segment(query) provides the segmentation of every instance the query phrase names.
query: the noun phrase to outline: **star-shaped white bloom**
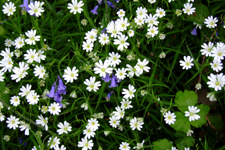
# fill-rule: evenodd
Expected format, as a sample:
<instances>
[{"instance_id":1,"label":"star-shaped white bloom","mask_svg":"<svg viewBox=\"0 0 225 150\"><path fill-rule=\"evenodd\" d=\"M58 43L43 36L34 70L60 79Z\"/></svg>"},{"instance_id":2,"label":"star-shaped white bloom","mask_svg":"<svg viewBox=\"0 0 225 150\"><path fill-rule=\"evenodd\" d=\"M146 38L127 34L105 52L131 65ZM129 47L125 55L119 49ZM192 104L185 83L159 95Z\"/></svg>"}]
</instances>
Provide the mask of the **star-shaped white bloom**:
<instances>
[{"instance_id":1,"label":"star-shaped white bloom","mask_svg":"<svg viewBox=\"0 0 225 150\"><path fill-rule=\"evenodd\" d=\"M189 121L192 121L200 119L200 116L195 113L201 112L199 111L201 110L196 107L192 106L188 106L189 111L185 111L185 116L188 117L189 117Z\"/></svg>"}]
</instances>

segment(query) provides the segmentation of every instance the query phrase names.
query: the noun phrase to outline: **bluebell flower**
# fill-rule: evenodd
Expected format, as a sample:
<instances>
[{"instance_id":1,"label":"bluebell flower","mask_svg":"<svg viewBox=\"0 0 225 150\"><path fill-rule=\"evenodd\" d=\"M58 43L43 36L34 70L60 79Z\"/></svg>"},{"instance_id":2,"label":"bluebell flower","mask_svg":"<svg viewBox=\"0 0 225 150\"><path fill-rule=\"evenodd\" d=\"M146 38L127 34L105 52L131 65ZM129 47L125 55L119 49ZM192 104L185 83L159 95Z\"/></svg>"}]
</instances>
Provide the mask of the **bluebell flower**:
<instances>
[{"instance_id":1,"label":"bluebell flower","mask_svg":"<svg viewBox=\"0 0 225 150\"><path fill-rule=\"evenodd\" d=\"M28 6L28 0L24 0L22 5L19 6L22 8L23 12L24 11L28 12L30 10Z\"/></svg>"},{"instance_id":2,"label":"bluebell flower","mask_svg":"<svg viewBox=\"0 0 225 150\"><path fill-rule=\"evenodd\" d=\"M58 86L58 93L61 94L66 94L66 87L63 83L62 79L58 76L58 83L59 81Z\"/></svg>"},{"instance_id":3,"label":"bluebell flower","mask_svg":"<svg viewBox=\"0 0 225 150\"><path fill-rule=\"evenodd\" d=\"M108 86L111 88L119 86L115 83L117 83L117 79L116 75L113 75L111 79L111 85Z\"/></svg>"},{"instance_id":4,"label":"bluebell flower","mask_svg":"<svg viewBox=\"0 0 225 150\"><path fill-rule=\"evenodd\" d=\"M107 0L107 4L114 9L115 9L115 6L112 2L108 1Z\"/></svg>"},{"instance_id":5,"label":"bluebell flower","mask_svg":"<svg viewBox=\"0 0 225 150\"><path fill-rule=\"evenodd\" d=\"M191 32L191 34L196 36L197 34L197 28L195 26Z\"/></svg>"},{"instance_id":6,"label":"bluebell flower","mask_svg":"<svg viewBox=\"0 0 225 150\"><path fill-rule=\"evenodd\" d=\"M56 81L52 86L50 91L48 95L46 96L52 98L53 98L55 93L56 83Z\"/></svg>"},{"instance_id":7,"label":"bluebell flower","mask_svg":"<svg viewBox=\"0 0 225 150\"><path fill-rule=\"evenodd\" d=\"M19 140L20 145L25 141L21 138L23 137L20 137ZM27 144L27 142L26 142L22 145L26 146Z\"/></svg>"},{"instance_id":8,"label":"bluebell flower","mask_svg":"<svg viewBox=\"0 0 225 150\"><path fill-rule=\"evenodd\" d=\"M98 14L97 10L99 5L96 5L93 10L90 11L94 14Z\"/></svg>"},{"instance_id":9,"label":"bluebell flower","mask_svg":"<svg viewBox=\"0 0 225 150\"><path fill-rule=\"evenodd\" d=\"M109 101L111 96L113 92L114 91L110 92L107 94L107 97L105 97L107 101Z\"/></svg>"},{"instance_id":10,"label":"bluebell flower","mask_svg":"<svg viewBox=\"0 0 225 150\"><path fill-rule=\"evenodd\" d=\"M107 73L105 78L103 77L102 76L102 80L104 80L104 82L109 82L111 79L108 73Z\"/></svg>"},{"instance_id":11,"label":"bluebell flower","mask_svg":"<svg viewBox=\"0 0 225 150\"><path fill-rule=\"evenodd\" d=\"M54 99L59 105L60 106L62 107L61 100L62 102L62 95L59 94L58 91L57 91L54 96Z\"/></svg>"}]
</instances>

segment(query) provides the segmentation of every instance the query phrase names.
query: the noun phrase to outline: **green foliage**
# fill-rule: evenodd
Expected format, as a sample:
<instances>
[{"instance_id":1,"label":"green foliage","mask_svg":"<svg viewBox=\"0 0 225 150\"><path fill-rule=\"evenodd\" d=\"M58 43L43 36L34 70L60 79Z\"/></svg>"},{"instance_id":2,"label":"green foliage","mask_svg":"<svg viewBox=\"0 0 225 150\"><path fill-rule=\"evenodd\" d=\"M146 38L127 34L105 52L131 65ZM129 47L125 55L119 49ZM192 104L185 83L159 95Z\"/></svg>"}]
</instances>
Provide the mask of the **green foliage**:
<instances>
[{"instance_id":1,"label":"green foliage","mask_svg":"<svg viewBox=\"0 0 225 150\"><path fill-rule=\"evenodd\" d=\"M161 139L163 140L160 140L153 142L153 150L165 150L173 148L172 147L172 142L166 139Z\"/></svg>"},{"instance_id":2,"label":"green foliage","mask_svg":"<svg viewBox=\"0 0 225 150\"><path fill-rule=\"evenodd\" d=\"M175 105L176 103L178 108L181 112L185 113L184 112L188 110L188 106L195 106L197 103L198 98L197 94L193 91L189 91L185 90L184 92L180 91L176 93L175 101Z\"/></svg>"},{"instance_id":3,"label":"green foliage","mask_svg":"<svg viewBox=\"0 0 225 150\"><path fill-rule=\"evenodd\" d=\"M186 147L190 147L194 145L195 141L193 137L183 137L179 138L176 142L176 145L179 150L182 149L182 150Z\"/></svg>"},{"instance_id":4,"label":"green foliage","mask_svg":"<svg viewBox=\"0 0 225 150\"><path fill-rule=\"evenodd\" d=\"M186 133L188 130L189 129L191 128L191 125L187 117L185 116L184 115L184 114L180 112L176 112L175 114L176 116L176 120L174 124L171 124L172 129L173 128L177 131L182 131Z\"/></svg>"},{"instance_id":5,"label":"green foliage","mask_svg":"<svg viewBox=\"0 0 225 150\"><path fill-rule=\"evenodd\" d=\"M204 22L205 18L206 18L208 17L210 13L209 14L209 9L203 4L195 4L194 7L196 8L195 13L196 14L188 16L188 18L193 20L198 23L202 23L201 24Z\"/></svg>"}]
</instances>

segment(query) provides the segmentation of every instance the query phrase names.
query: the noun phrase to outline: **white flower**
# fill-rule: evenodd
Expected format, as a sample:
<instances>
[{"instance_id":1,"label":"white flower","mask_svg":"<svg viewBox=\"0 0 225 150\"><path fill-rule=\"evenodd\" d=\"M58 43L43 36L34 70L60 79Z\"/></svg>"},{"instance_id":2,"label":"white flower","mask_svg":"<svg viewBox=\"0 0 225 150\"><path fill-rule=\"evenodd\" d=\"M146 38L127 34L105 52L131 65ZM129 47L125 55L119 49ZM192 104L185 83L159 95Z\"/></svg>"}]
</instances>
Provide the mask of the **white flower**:
<instances>
[{"instance_id":1,"label":"white flower","mask_svg":"<svg viewBox=\"0 0 225 150\"><path fill-rule=\"evenodd\" d=\"M210 56L215 57L213 58L219 61L223 60L225 55L225 44L221 42L218 42L216 47L213 47L212 51L212 55Z\"/></svg>"},{"instance_id":2,"label":"white flower","mask_svg":"<svg viewBox=\"0 0 225 150\"><path fill-rule=\"evenodd\" d=\"M126 109L133 108L132 104L131 106L131 101L130 101L127 99L122 99L121 104L121 108L125 110Z\"/></svg>"},{"instance_id":3,"label":"white flower","mask_svg":"<svg viewBox=\"0 0 225 150\"><path fill-rule=\"evenodd\" d=\"M119 149L122 150L130 150L130 148L129 143L125 142L122 142L120 145Z\"/></svg>"},{"instance_id":4,"label":"white flower","mask_svg":"<svg viewBox=\"0 0 225 150\"><path fill-rule=\"evenodd\" d=\"M20 100L18 96L13 96L12 98L11 96L10 103L14 106L18 106L20 104Z\"/></svg>"},{"instance_id":5,"label":"white flower","mask_svg":"<svg viewBox=\"0 0 225 150\"><path fill-rule=\"evenodd\" d=\"M13 65L12 59L10 58L5 58L1 60L0 63L0 67L4 67L0 70L3 72L7 72L5 71L11 72Z\"/></svg>"},{"instance_id":6,"label":"white flower","mask_svg":"<svg viewBox=\"0 0 225 150\"><path fill-rule=\"evenodd\" d=\"M40 96L36 94L38 93L35 92L31 92L26 96L27 102L31 105L33 105L38 103L39 99Z\"/></svg>"},{"instance_id":7,"label":"white flower","mask_svg":"<svg viewBox=\"0 0 225 150\"><path fill-rule=\"evenodd\" d=\"M142 91L140 92L143 97L144 95L148 93L144 90L140 90Z\"/></svg>"},{"instance_id":8,"label":"white flower","mask_svg":"<svg viewBox=\"0 0 225 150\"><path fill-rule=\"evenodd\" d=\"M161 108L160 112L161 112L163 116L167 113L167 109L163 108Z\"/></svg>"},{"instance_id":9,"label":"white flower","mask_svg":"<svg viewBox=\"0 0 225 150\"><path fill-rule=\"evenodd\" d=\"M94 133L93 129L89 128L85 128L87 129L83 130L83 134L85 135L85 138L90 139L90 138L95 136L95 131Z\"/></svg>"},{"instance_id":10,"label":"white flower","mask_svg":"<svg viewBox=\"0 0 225 150\"><path fill-rule=\"evenodd\" d=\"M8 135L4 135L4 138L3 139L8 142L10 140L10 136Z\"/></svg>"},{"instance_id":11,"label":"white flower","mask_svg":"<svg viewBox=\"0 0 225 150\"><path fill-rule=\"evenodd\" d=\"M217 101L216 96L215 98L215 93L213 92L207 93L207 96L206 97L210 99L208 100L212 101L210 102Z\"/></svg>"},{"instance_id":12,"label":"white flower","mask_svg":"<svg viewBox=\"0 0 225 150\"><path fill-rule=\"evenodd\" d=\"M193 4L191 3L186 3L185 5L184 3L184 8L183 9L184 13L190 15L194 13L196 8L192 8Z\"/></svg>"},{"instance_id":13,"label":"white flower","mask_svg":"<svg viewBox=\"0 0 225 150\"><path fill-rule=\"evenodd\" d=\"M206 55L206 57L211 56L212 56L212 53L211 52L213 48L214 44L211 42L209 42L208 45L206 43L202 43L204 44L200 46L204 49L202 49L200 50L202 54L202 55Z\"/></svg>"},{"instance_id":14,"label":"white flower","mask_svg":"<svg viewBox=\"0 0 225 150\"><path fill-rule=\"evenodd\" d=\"M71 71L70 67L68 67L64 70L64 74L63 77L65 81L66 79L66 81L71 83L75 80L77 80L78 73L78 69L75 68L77 67L73 67Z\"/></svg>"},{"instance_id":15,"label":"white flower","mask_svg":"<svg viewBox=\"0 0 225 150\"><path fill-rule=\"evenodd\" d=\"M2 108L3 110L4 106L2 103L2 102L0 102L0 113Z\"/></svg>"},{"instance_id":16,"label":"white flower","mask_svg":"<svg viewBox=\"0 0 225 150\"><path fill-rule=\"evenodd\" d=\"M179 150L177 148L172 146L171 150Z\"/></svg>"},{"instance_id":17,"label":"white flower","mask_svg":"<svg viewBox=\"0 0 225 150\"><path fill-rule=\"evenodd\" d=\"M15 44L14 43L11 39L6 39L5 42L5 46L10 47Z\"/></svg>"},{"instance_id":18,"label":"white flower","mask_svg":"<svg viewBox=\"0 0 225 150\"><path fill-rule=\"evenodd\" d=\"M195 113L201 112L199 111L201 110L196 107L192 106L188 106L189 111L185 111L185 116L188 117L189 117L189 121L192 121L200 119L200 116Z\"/></svg>"},{"instance_id":19,"label":"white flower","mask_svg":"<svg viewBox=\"0 0 225 150\"><path fill-rule=\"evenodd\" d=\"M145 20L145 23L149 24L148 25L148 27L158 26L159 21L157 21L158 18L156 14L154 15L151 14L147 15L147 16Z\"/></svg>"},{"instance_id":20,"label":"white flower","mask_svg":"<svg viewBox=\"0 0 225 150\"><path fill-rule=\"evenodd\" d=\"M110 21L106 28L106 32L111 34L111 37L116 38L117 38L117 35L121 35L121 33L117 27L116 29L115 22L114 21Z\"/></svg>"},{"instance_id":21,"label":"white flower","mask_svg":"<svg viewBox=\"0 0 225 150\"><path fill-rule=\"evenodd\" d=\"M169 110L164 116L164 120L167 122L165 123L170 125L175 123L174 122L176 121L175 117L176 119L176 115L175 114L170 112Z\"/></svg>"},{"instance_id":22,"label":"white flower","mask_svg":"<svg viewBox=\"0 0 225 150\"><path fill-rule=\"evenodd\" d=\"M73 129L72 128L68 122L66 121L65 120L63 125L61 122L57 125L60 129L57 130L58 134L61 135L63 133L69 134L67 133L69 132Z\"/></svg>"},{"instance_id":23,"label":"white flower","mask_svg":"<svg viewBox=\"0 0 225 150\"><path fill-rule=\"evenodd\" d=\"M149 72L150 68L150 67L147 66L149 62L149 60L148 62L145 58L142 62L139 58L138 61L138 62L136 66L135 67L136 71L137 69L139 73L142 74L143 72L144 71Z\"/></svg>"},{"instance_id":24,"label":"white flower","mask_svg":"<svg viewBox=\"0 0 225 150\"><path fill-rule=\"evenodd\" d=\"M148 0L149 3L152 4L156 2L156 0Z\"/></svg>"},{"instance_id":25,"label":"white flower","mask_svg":"<svg viewBox=\"0 0 225 150\"><path fill-rule=\"evenodd\" d=\"M166 14L165 10L161 8L157 8L156 11L156 16L160 18L164 17Z\"/></svg>"},{"instance_id":26,"label":"white flower","mask_svg":"<svg viewBox=\"0 0 225 150\"><path fill-rule=\"evenodd\" d=\"M110 65L113 67L115 67L115 66L120 64L121 60L119 59L120 57L121 56L117 53L111 52L113 53L109 53L110 57L107 59L110 61Z\"/></svg>"},{"instance_id":27,"label":"white flower","mask_svg":"<svg viewBox=\"0 0 225 150\"><path fill-rule=\"evenodd\" d=\"M142 27L142 26L144 23L144 18L138 16L134 18L134 20L137 25L137 26Z\"/></svg>"},{"instance_id":28,"label":"white flower","mask_svg":"<svg viewBox=\"0 0 225 150\"><path fill-rule=\"evenodd\" d=\"M164 40L166 36L165 35L164 33L160 33L159 35L159 39L162 40Z\"/></svg>"},{"instance_id":29,"label":"white flower","mask_svg":"<svg viewBox=\"0 0 225 150\"><path fill-rule=\"evenodd\" d=\"M33 2L35 3L31 3L27 6L31 9L27 12L31 15L35 15L37 17L41 16L41 13L45 11L44 10L42 6L44 5L44 2L39 3L41 2L38 1Z\"/></svg>"},{"instance_id":30,"label":"white flower","mask_svg":"<svg viewBox=\"0 0 225 150\"><path fill-rule=\"evenodd\" d=\"M137 17L138 18L139 17L143 19L146 18L147 14L147 9L140 6L141 7L138 7L136 11Z\"/></svg>"},{"instance_id":31,"label":"white flower","mask_svg":"<svg viewBox=\"0 0 225 150\"><path fill-rule=\"evenodd\" d=\"M217 72L221 71L223 68L223 63L222 62L215 59L214 58L213 62L210 63L212 69Z\"/></svg>"},{"instance_id":32,"label":"white flower","mask_svg":"<svg viewBox=\"0 0 225 150\"><path fill-rule=\"evenodd\" d=\"M125 15L125 11L122 9L120 9L117 13L118 16L120 17L124 17Z\"/></svg>"},{"instance_id":33,"label":"white flower","mask_svg":"<svg viewBox=\"0 0 225 150\"><path fill-rule=\"evenodd\" d=\"M88 103L86 102L82 104L81 107L82 108L84 108L84 110L88 110Z\"/></svg>"},{"instance_id":34,"label":"white flower","mask_svg":"<svg viewBox=\"0 0 225 150\"><path fill-rule=\"evenodd\" d=\"M189 129L188 130L186 134L187 136L191 136L194 132L193 130Z\"/></svg>"},{"instance_id":35,"label":"white flower","mask_svg":"<svg viewBox=\"0 0 225 150\"><path fill-rule=\"evenodd\" d=\"M16 38L14 43L15 45L16 50L17 49L21 48L25 45L24 42L24 38L19 37L17 38Z\"/></svg>"},{"instance_id":36,"label":"white flower","mask_svg":"<svg viewBox=\"0 0 225 150\"><path fill-rule=\"evenodd\" d=\"M0 120L1 122L5 120L5 116L0 112Z\"/></svg>"},{"instance_id":37,"label":"white flower","mask_svg":"<svg viewBox=\"0 0 225 150\"><path fill-rule=\"evenodd\" d=\"M118 19L117 19L115 23L116 27L116 29L117 27L119 31L123 31L128 29L127 28L130 24L129 22L128 24L128 19L127 18L123 19L125 18L120 18Z\"/></svg>"},{"instance_id":38,"label":"white flower","mask_svg":"<svg viewBox=\"0 0 225 150\"><path fill-rule=\"evenodd\" d=\"M139 121L135 116L134 118L130 120L130 126L132 129L133 130L138 129L140 131L142 127L142 125L145 123L141 121Z\"/></svg>"},{"instance_id":39,"label":"white flower","mask_svg":"<svg viewBox=\"0 0 225 150\"><path fill-rule=\"evenodd\" d=\"M93 31L87 31L89 32L85 33L85 35L84 39L88 41L95 42L96 40L97 34Z\"/></svg>"},{"instance_id":40,"label":"white flower","mask_svg":"<svg viewBox=\"0 0 225 150\"><path fill-rule=\"evenodd\" d=\"M116 127L120 124L120 120L115 116L113 116L109 118L110 122L109 120L110 126L112 126L114 128L118 128Z\"/></svg>"},{"instance_id":41,"label":"white flower","mask_svg":"<svg viewBox=\"0 0 225 150\"><path fill-rule=\"evenodd\" d=\"M163 52L161 52L159 56L160 59L161 57L161 59L166 57L166 54Z\"/></svg>"},{"instance_id":42,"label":"white flower","mask_svg":"<svg viewBox=\"0 0 225 150\"><path fill-rule=\"evenodd\" d=\"M122 107L117 106L115 109L117 110L115 111L113 111L114 116L119 120L120 119L124 117L125 113L124 109L120 108Z\"/></svg>"},{"instance_id":43,"label":"white flower","mask_svg":"<svg viewBox=\"0 0 225 150\"><path fill-rule=\"evenodd\" d=\"M111 74L113 69L114 68L110 68L110 66L109 68L110 62L109 60L105 60L103 64L102 60L99 60L99 62L96 62L95 65L97 67L94 68L95 74L99 74L100 77L104 77L105 78L106 77L106 73Z\"/></svg>"},{"instance_id":44,"label":"white flower","mask_svg":"<svg viewBox=\"0 0 225 150\"><path fill-rule=\"evenodd\" d=\"M131 37L135 36L134 35L134 32L131 28L128 32L128 36Z\"/></svg>"},{"instance_id":45,"label":"white flower","mask_svg":"<svg viewBox=\"0 0 225 150\"><path fill-rule=\"evenodd\" d=\"M43 79L46 71L43 66L39 65L41 66L36 65L34 69L34 72L33 72L36 77L37 75L39 79Z\"/></svg>"},{"instance_id":46,"label":"white flower","mask_svg":"<svg viewBox=\"0 0 225 150\"><path fill-rule=\"evenodd\" d=\"M84 84L88 86L86 89L91 92L93 90L94 92L98 92L96 91L100 88L98 87L102 85L101 84L100 81L95 82L95 80L96 78L91 76L89 81L87 78L84 82Z\"/></svg>"},{"instance_id":47,"label":"white flower","mask_svg":"<svg viewBox=\"0 0 225 150\"><path fill-rule=\"evenodd\" d=\"M93 146L94 145L92 140L87 140L87 138L82 138L81 141L78 142L78 147L81 147L83 149L81 150L86 150L90 149L91 150Z\"/></svg>"},{"instance_id":48,"label":"white flower","mask_svg":"<svg viewBox=\"0 0 225 150\"><path fill-rule=\"evenodd\" d=\"M40 118L36 120L36 124L40 124L41 126L45 127L46 132L48 129L48 118L47 117L45 118L41 115L37 117Z\"/></svg>"},{"instance_id":49,"label":"white flower","mask_svg":"<svg viewBox=\"0 0 225 150\"><path fill-rule=\"evenodd\" d=\"M152 37L153 37L158 34L158 27L152 26L146 30L148 31L147 34L150 35Z\"/></svg>"},{"instance_id":50,"label":"white flower","mask_svg":"<svg viewBox=\"0 0 225 150\"><path fill-rule=\"evenodd\" d=\"M48 109L48 112L49 110L50 114L55 115L59 115L60 111L61 112L60 108L61 108L58 103L54 102L52 103L51 103Z\"/></svg>"},{"instance_id":51,"label":"white flower","mask_svg":"<svg viewBox=\"0 0 225 150\"><path fill-rule=\"evenodd\" d=\"M129 67L127 69L128 73L128 77L131 78L135 75L134 74L137 76L140 76L141 72L141 70L139 70L135 69L139 66L137 65L134 67L132 67L132 66L128 64L125 66ZM143 72L143 71L142 70L142 72Z\"/></svg>"},{"instance_id":52,"label":"white flower","mask_svg":"<svg viewBox=\"0 0 225 150\"><path fill-rule=\"evenodd\" d=\"M36 30L32 30L25 32L25 33L28 38L29 39L25 39L25 42L30 45L35 45L36 41L40 41L40 37L38 34L36 37Z\"/></svg>"},{"instance_id":53,"label":"white flower","mask_svg":"<svg viewBox=\"0 0 225 150\"><path fill-rule=\"evenodd\" d=\"M26 87L22 86L20 89L21 92L17 94L23 97L28 95L31 91L31 85L27 84L26 83Z\"/></svg>"},{"instance_id":54,"label":"white flower","mask_svg":"<svg viewBox=\"0 0 225 150\"><path fill-rule=\"evenodd\" d=\"M94 46L93 42L92 42L89 40L85 41L83 41L82 45L82 49L85 50L87 51L85 52L91 52L93 50L93 46Z\"/></svg>"},{"instance_id":55,"label":"white flower","mask_svg":"<svg viewBox=\"0 0 225 150\"><path fill-rule=\"evenodd\" d=\"M208 87L214 88L215 91L222 90L222 88L225 84L225 75L224 77L223 73L217 74L215 75L211 73L209 77L208 75L208 79L211 80L206 83L210 86Z\"/></svg>"},{"instance_id":56,"label":"white flower","mask_svg":"<svg viewBox=\"0 0 225 150\"><path fill-rule=\"evenodd\" d=\"M24 59L27 60L27 63L32 63L33 61L37 61L37 54L35 48L34 50L30 49L28 51L27 49L27 54L24 54Z\"/></svg>"},{"instance_id":57,"label":"white flower","mask_svg":"<svg viewBox=\"0 0 225 150\"><path fill-rule=\"evenodd\" d=\"M134 147L134 149L138 149L138 150L143 148L144 141L143 139L142 143L137 143L137 145L138 146Z\"/></svg>"},{"instance_id":58,"label":"white flower","mask_svg":"<svg viewBox=\"0 0 225 150\"><path fill-rule=\"evenodd\" d=\"M118 46L118 50L119 50L123 51L125 47L126 50L130 44L127 42L126 42L128 38L128 37L122 34L123 35L118 35L118 39L114 39L114 44L116 45L120 45Z\"/></svg>"},{"instance_id":59,"label":"white flower","mask_svg":"<svg viewBox=\"0 0 225 150\"><path fill-rule=\"evenodd\" d=\"M48 111L48 107L46 106L42 106L41 111L43 114L47 113Z\"/></svg>"},{"instance_id":60,"label":"white flower","mask_svg":"<svg viewBox=\"0 0 225 150\"><path fill-rule=\"evenodd\" d=\"M24 122L25 121L20 121L20 127L19 125L20 131L24 131L25 130L24 134L27 135L29 135L30 125Z\"/></svg>"},{"instance_id":61,"label":"white flower","mask_svg":"<svg viewBox=\"0 0 225 150\"><path fill-rule=\"evenodd\" d=\"M99 127L100 126L97 119L96 118L92 118L88 120L87 128L90 128L94 131L96 131Z\"/></svg>"},{"instance_id":62,"label":"white flower","mask_svg":"<svg viewBox=\"0 0 225 150\"><path fill-rule=\"evenodd\" d=\"M70 13L76 14L77 12L80 13L84 10L81 8L84 4L82 0L78 2L76 1L78 0L72 0L72 4L70 3L68 3L68 7L66 8L70 9Z\"/></svg>"},{"instance_id":63,"label":"white flower","mask_svg":"<svg viewBox=\"0 0 225 150\"><path fill-rule=\"evenodd\" d=\"M41 60L45 60L46 56L45 55L41 55L45 52L41 50L40 49L37 53L37 57L36 60L39 64L41 61Z\"/></svg>"},{"instance_id":64,"label":"white flower","mask_svg":"<svg viewBox=\"0 0 225 150\"><path fill-rule=\"evenodd\" d=\"M13 14L16 10L16 6L15 8L14 3L10 2L9 3L5 3L5 5L3 5L3 10L2 10L4 14L7 14L7 16L13 15Z\"/></svg>"},{"instance_id":65,"label":"white flower","mask_svg":"<svg viewBox=\"0 0 225 150\"><path fill-rule=\"evenodd\" d=\"M178 61L180 62L180 66L182 66L182 69L186 69L187 70L191 68L191 67L195 65L192 63L193 60L194 59L189 56L184 56L184 61L182 60Z\"/></svg>"},{"instance_id":66,"label":"white flower","mask_svg":"<svg viewBox=\"0 0 225 150\"><path fill-rule=\"evenodd\" d=\"M86 26L87 24L87 20L86 19L82 19L81 22L82 25Z\"/></svg>"},{"instance_id":67,"label":"white flower","mask_svg":"<svg viewBox=\"0 0 225 150\"><path fill-rule=\"evenodd\" d=\"M206 27L210 28L214 28L218 25L216 24L218 21L219 20L215 17L214 19L213 16L208 16L208 18L206 18L204 22L206 25Z\"/></svg>"},{"instance_id":68,"label":"white flower","mask_svg":"<svg viewBox=\"0 0 225 150\"><path fill-rule=\"evenodd\" d=\"M11 129L13 128L14 131L18 126L20 122L19 123L19 119L14 116L10 115L9 119L8 117L6 123L8 124L7 127Z\"/></svg>"},{"instance_id":69,"label":"white flower","mask_svg":"<svg viewBox=\"0 0 225 150\"><path fill-rule=\"evenodd\" d=\"M99 42L103 45L108 44L110 42L109 37L106 33L101 33L99 37L98 36Z\"/></svg>"},{"instance_id":70,"label":"white flower","mask_svg":"<svg viewBox=\"0 0 225 150\"><path fill-rule=\"evenodd\" d=\"M175 12L177 16L178 18L178 16L182 15L182 10L176 9L176 12Z\"/></svg>"},{"instance_id":71,"label":"white flower","mask_svg":"<svg viewBox=\"0 0 225 150\"><path fill-rule=\"evenodd\" d=\"M126 71L128 71L124 68L120 69L120 68L116 70L116 74L115 74L118 79L123 80L124 80L124 79L126 76Z\"/></svg>"},{"instance_id":72,"label":"white flower","mask_svg":"<svg viewBox=\"0 0 225 150\"><path fill-rule=\"evenodd\" d=\"M202 87L201 83L197 83L195 87L197 90L200 90Z\"/></svg>"},{"instance_id":73,"label":"white flower","mask_svg":"<svg viewBox=\"0 0 225 150\"><path fill-rule=\"evenodd\" d=\"M19 69L18 67L14 67L12 71L15 73L11 75L11 79L14 80L16 80L16 82L20 81L23 77L24 79L28 73L27 72L27 71L29 68L28 64L27 64L23 62L19 62Z\"/></svg>"},{"instance_id":74,"label":"white flower","mask_svg":"<svg viewBox=\"0 0 225 150\"><path fill-rule=\"evenodd\" d=\"M134 96L134 92L136 92L136 90L133 85L129 84L128 87L128 89L124 89L123 87L123 92L121 93L125 95L123 97L126 99L130 98L131 100Z\"/></svg>"},{"instance_id":75,"label":"white flower","mask_svg":"<svg viewBox=\"0 0 225 150\"><path fill-rule=\"evenodd\" d=\"M58 137L55 137L53 140L52 138L54 137L50 137L48 141L48 145L50 145L50 149L54 148L55 150L58 146L59 148L60 140ZM51 146L50 144L51 142Z\"/></svg>"},{"instance_id":76,"label":"white flower","mask_svg":"<svg viewBox=\"0 0 225 150\"><path fill-rule=\"evenodd\" d=\"M0 54L0 55L4 57L5 58L9 58L13 57L13 52L10 52L10 48L5 48L5 52L3 49Z\"/></svg>"}]
</instances>

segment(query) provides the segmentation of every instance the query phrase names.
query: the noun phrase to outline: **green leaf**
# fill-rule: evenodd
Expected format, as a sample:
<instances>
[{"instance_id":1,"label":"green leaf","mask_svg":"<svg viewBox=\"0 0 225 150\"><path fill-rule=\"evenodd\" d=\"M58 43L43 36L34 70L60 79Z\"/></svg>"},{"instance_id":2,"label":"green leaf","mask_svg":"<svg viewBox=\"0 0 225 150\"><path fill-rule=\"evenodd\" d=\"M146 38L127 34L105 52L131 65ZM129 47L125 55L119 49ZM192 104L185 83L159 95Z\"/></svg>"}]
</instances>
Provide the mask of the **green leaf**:
<instances>
[{"instance_id":1,"label":"green leaf","mask_svg":"<svg viewBox=\"0 0 225 150\"><path fill-rule=\"evenodd\" d=\"M0 82L0 93L3 93L5 90L5 82Z\"/></svg>"},{"instance_id":2,"label":"green leaf","mask_svg":"<svg viewBox=\"0 0 225 150\"><path fill-rule=\"evenodd\" d=\"M178 109L182 112L188 111L188 106L195 106L197 103L198 98L197 94L193 91L189 91L185 90L184 92L180 91L176 93L175 103L177 104Z\"/></svg>"},{"instance_id":3,"label":"green leaf","mask_svg":"<svg viewBox=\"0 0 225 150\"><path fill-rule=\"evenodd\" d=\"M219 115L211 114L207 116L208 119L211 127L216 130L223 130L224 128L223 122L221 116Z\"/></svg>"},{"instance_id":4,"label":"green leaf","mask_svg":"<svg viewBox=\"0 0 225 150\"><path fill-rule=\"evenodd\" d=\"M4 35L6 32L2 26L0 26L0 35Z\"/></svg>"},{"instance_id":5,"label":"green leaf","mask_svg":"<svg viewBox=\"0 0 225 150\"><path fill-rule=\"evenodd\" d=\"M182 150L186 147L190 147L194 145L195 141L192 137L183 137L185 138L181 138L176 141L176 145L179 150L181 149Z\"/></svg>"},{"instance_id":6,"label":"green leaf","mask_svg":"<svg viewBox=\"0 0 225 150\"><path fill-rule=\"evenodd\" d=\"M166 139L161 139L163 140L160 140L153 142L153 146L154 146L153 150L165 150L173 148L172 147L172 142Z\"/></svg>"},{"instance_id":7,"label":"green leaf","mask_svg":"<svg viewBox=\"0 0 225 150\"><path fill-rule=\"evenodd\" d=\"M207 115L210 109L211 108L207 105L202 104L198 106L197 106L199 110L200 108L200 112L196 114L200 116L200 119L193 121L190 122L192 126L196 127L197 128L198 128L207 123L206 119L206 115Z\"/></svg>"},{"instance_id":8,"label":"green leaf","mask_svg":"<svg viewBox=\"0 0 225 150\"><path fill-rule=\"evenodd\" d=\"M203 23L206 17L207 18L209 15L209 11L207 7L205 5L201 4L195 4L194 7L196 8L195 13L195 15L192 15L188 16L188 18L196 21L196 22L200 22Z\"/></svg>"},{"instance_id":9,"label":"green leaf","mask_svg":"<svg viewBox=\"0 0 225 150\"><path fill-rule=\"evenodd\" d=\"M174 124L171 124L171 127L175 129L177 131L182 131L186 133L191 126L190 127L190 123L187 117L182 114L181 112L177 112L175 113L176 115L176 120Z\"/></svg>"}]
</instances>

